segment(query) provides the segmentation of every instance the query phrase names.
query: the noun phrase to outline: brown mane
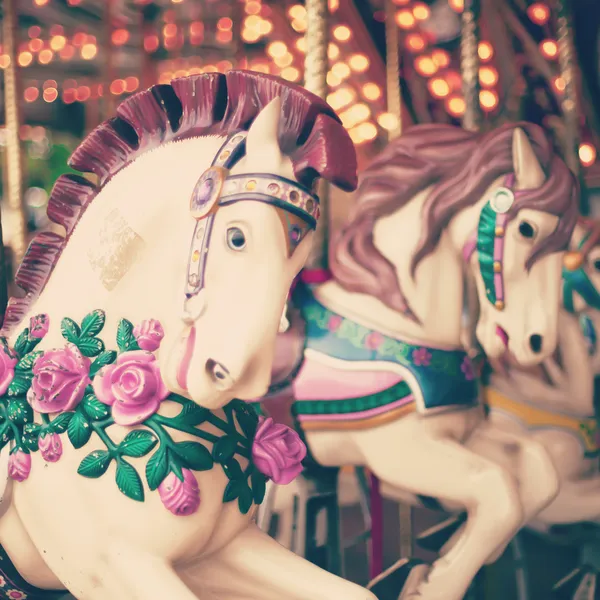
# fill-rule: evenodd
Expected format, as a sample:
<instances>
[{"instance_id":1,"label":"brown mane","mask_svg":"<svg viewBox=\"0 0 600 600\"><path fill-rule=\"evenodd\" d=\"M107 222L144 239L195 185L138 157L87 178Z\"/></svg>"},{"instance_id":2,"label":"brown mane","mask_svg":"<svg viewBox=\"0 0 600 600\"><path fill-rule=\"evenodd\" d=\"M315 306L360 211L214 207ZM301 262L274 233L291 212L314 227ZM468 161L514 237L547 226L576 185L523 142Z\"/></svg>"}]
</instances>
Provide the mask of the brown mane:
<instances>
[{"instance_id":1,"label":"brown mane","mask_svg":"<svg viewBox=\"0 0 600 600\"><path fill-rule=\"evenodd\" d=\"M434 124L415 126L389 144L361 175L357 195L357 202L345 227L333 239L330 255L330 268L335 279L347 290L374 296L391 308L419 321L407 303L393 265L373 245L373 228L377 220L402 208L420 192L432 186L423 208L421 237L410 265L413 275L419 263L436 248L441 235L454 216L466 207L475 204L496 179L513 171L512 142L514 129L519 127L524 130L547 177L541 188L520 192L519 199L509 214L510 220L524 207L547 212L560 218L556 231L533 247L526 268L547 254L566 249L577 220L578 210L578 184L562 160L554 154L553 147L541 128L531 123L508 124L485 134L469 132L453 126Z\"/></svg>"},{"instance_id":2,"label":"brown mane","mask_svg":"<svg viewBox=\"0 0 600 600\"><path fill-rule=\"evenodd\" d=\"M21 321L44 288L75 227L90 204L111 178L142 154L167 142L211 134L224 135L240 129L247 130L263 107L279 95L283 100L279 136L280 150L291 158L297 180L309 188L319 176L350 192L356 187L356 157L353 144L334 111L325 102L301 87L272 76L246 71L231 71L226 74L212 73L174 80L170 85L156 85L125 100L117 109L117 116L104 122L88 135L72 155L68 165L81 172L90 172L98 176L98 186L77 175L63 175L57 180L49 200L47 212L50 219L65 228L67 236L46 232L38 234L32 242L14 279L26 294L25 298L10 298L3 322L4 333Z\"/></svg>"}]
</instances>

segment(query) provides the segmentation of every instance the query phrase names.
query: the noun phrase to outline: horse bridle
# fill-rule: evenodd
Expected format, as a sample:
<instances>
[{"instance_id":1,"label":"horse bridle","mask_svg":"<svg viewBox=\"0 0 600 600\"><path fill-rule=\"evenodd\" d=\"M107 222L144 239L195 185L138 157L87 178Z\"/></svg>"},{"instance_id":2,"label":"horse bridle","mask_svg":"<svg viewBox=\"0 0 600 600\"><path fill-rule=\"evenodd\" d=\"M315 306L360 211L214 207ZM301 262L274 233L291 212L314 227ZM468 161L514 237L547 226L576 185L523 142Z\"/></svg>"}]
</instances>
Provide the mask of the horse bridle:
<instances>
[{"instance_id":1,"label":"horse bridle","mask_svg":"<svg viewBox=\"0 0 600 600\"><path fill-rule=\"evenodd\" d=\"M278 209L278 214L283 225L288 245L288 254L290 256L308 232L316 228L320 212L318 196L297 182L272 174L255 173L235 175L231 175L230 171L245 154L247 131L237 131L230 134L219 150L210 167L205 171L196 184L190 202L190 212L196 222L190 247L185 288L185 303L196 296L204 289L207 260L214 220L219 207L233 204L237 202L251 200L269 204Z\"/></svg>"}]
</instances>

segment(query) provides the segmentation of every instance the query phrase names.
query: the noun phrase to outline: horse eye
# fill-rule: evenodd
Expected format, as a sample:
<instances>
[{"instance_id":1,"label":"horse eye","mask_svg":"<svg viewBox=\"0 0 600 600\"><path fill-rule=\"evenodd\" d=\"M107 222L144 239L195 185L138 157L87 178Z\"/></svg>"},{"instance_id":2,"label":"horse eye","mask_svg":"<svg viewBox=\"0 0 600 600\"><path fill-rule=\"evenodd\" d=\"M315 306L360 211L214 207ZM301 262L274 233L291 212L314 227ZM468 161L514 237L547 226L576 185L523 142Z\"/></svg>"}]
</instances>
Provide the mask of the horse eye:
<instances>
[{"instance_id":1,"label":"horse eye","mask_svg":"<svg viewBox=\"0 0 600 600\"><path fill-rule=\"evenodd\" d=\"M596 271L600 271L600 259L596 259L593 263L593 266Z\"/></svg>"},{"instance_id":2,"label":"horse eye","mask_svg":"<svg viewBox=\"0 0 600 600\"><path fill-rule=\"evenodd\" d=\"M519 225L519 232L521 236L527 239L532 239L535 235L535 231L534 227L530 223L526 221L522 221Z\"/></svg>"},{"instance_id":3,"label":"horse eye","mask_svg":"<svg viewBox=\"0 0 600 600\"><path fill-rule=\"evenodd\" d=\"M244 249L246 245L246 240L245 236L243 232L240 228L236 227L232 227L227 230L227 243L229 248L235 251L240 251Z\"/></svg>"}]
</instances>

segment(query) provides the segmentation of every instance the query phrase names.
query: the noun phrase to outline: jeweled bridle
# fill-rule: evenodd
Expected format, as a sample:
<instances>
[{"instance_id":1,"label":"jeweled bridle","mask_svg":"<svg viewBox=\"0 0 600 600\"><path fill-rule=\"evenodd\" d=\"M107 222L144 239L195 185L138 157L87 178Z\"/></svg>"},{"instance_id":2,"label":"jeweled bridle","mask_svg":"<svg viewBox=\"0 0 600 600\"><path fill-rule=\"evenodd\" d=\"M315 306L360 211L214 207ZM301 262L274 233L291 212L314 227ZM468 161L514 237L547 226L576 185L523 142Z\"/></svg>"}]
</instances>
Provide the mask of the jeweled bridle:
<instances>
[{"instance_id":1,"label":"jeweled bridle","mask_svg":"<svg viewBox=\"0 0 600 600\"><path fill-rule=\"evenodd\" d=\"M318 196L301 184L277 175L256 173L235 175L230 175L230 170L245 155L247 131L238 131L229 135L217 154L210 167L202 175L195 186L190 203L191 214L196 222L190 249L185 290L186 302L199 294L204 287L206 267L209 247L214 220L219 207L247 200L263 202L277 208L285 232L288 245L288 257L292 254L307 233L316 228L320 212Z\"/></svg>"}]
</instances>

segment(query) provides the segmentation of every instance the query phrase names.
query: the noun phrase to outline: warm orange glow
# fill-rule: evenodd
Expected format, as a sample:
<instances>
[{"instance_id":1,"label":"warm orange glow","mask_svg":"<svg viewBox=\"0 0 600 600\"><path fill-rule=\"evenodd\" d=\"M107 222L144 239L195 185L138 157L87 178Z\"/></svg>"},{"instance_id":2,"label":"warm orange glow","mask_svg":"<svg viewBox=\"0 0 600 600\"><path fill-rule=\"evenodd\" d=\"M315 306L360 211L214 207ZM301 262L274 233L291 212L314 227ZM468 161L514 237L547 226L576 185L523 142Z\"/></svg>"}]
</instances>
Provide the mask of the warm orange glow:
<instances>
[{"instance_id":1,"label":"warm orange glow","mask_svg":"<svg viewBox=\"0 0 600 600\"><path fill-rule=\"evenodd\" d=\"M595 147L588 143L582 143L579 147L578 153L580 160L583 165L587 167L592 165L596 161L597 153Z\"/></svg>"},{"instance_id":2,"label":"warm orange glow","mask_svg":"<svg viewBox=\"0 0 600 600\"><path fill-rule=\"evenodd\" d=\"M550 10L546 4L540 2L536 2L528 7L527 13L532 22L538 25L543 25L548 22L550 15Z\"/></svg>"},{"instance_id":3,"label":"warm orange glow","mask_svg":"<svg viewBox=\"0 0 600 600\"><path fill-rule=\"evenodd\" d=\"M127 43L129 39L130 35L128 30L121 28L122 29L117 29L112 32L111 39L113 45L117 46L121 46Z\"/></svg>"},{"instance_id":4,"label":"warm orange glow","mask_svg":"<svg viewBox=\"0 0 600 600\"><path fill-rule=\"evenodd\" d=\"M333 31L333 35L338 41L343 42L348 41L351 36L351 30L347 26L343 25L338 25L340 26L335 27Z\"/></svg>"},{"instance_id":5,"label":"warm orange glow","mask_svg":"<svg viewBox=\"0 0 600 600\"><path fill-rule=\"evenodd\" d=\"M126 92L131 93L138 89L140 83L138 78L134 76L130 76L125 79L125 90Z\"/></svg>"},{"instance_id":6,"label":"warm orange glow","mask_svg":"<svg viewBox=\"0 0 600 600\"><path fill-rule=\"evenodd\" d=\"M34 0L34 4L41 7L42 6L46 6L44 5L48 4L49 0Z\"/></svg>"},{"instance_id":7,"label":"warm orange glow","mask_svg":"<svg viewBox=\"0 0 600 600\"><path fill-rule=\"evenodd\" d=\"M58 86L57 81L53 79L47 79L43 84L43 89L46 89L50 87L54 87L57 88ZM63 85L64 85L67 83L65 82Z\"/></svg>"},{"instance_id":8,"label":"warm orange glow","mask_svg":"<svg viewBox=\"0 0 600 600\"><path fill-rule=\"evenodd\" d=\"M564 92L566 86L566 82L565 81L561 76L555 76L553 80L553 85L556 90L560 93Z\"/></svg>"},{"instance_id":9,"label":"warm orange glow","mask_svg":"<svg viewBox=\"0 0 600 600\"><path fill-rule=\"evenodd\" d=\"M367 70L369 66L369 59L365 55L361 54L355 54L350 57L349 61L349 65L353 71L359 72L363 72Z\"/></svg>"},{"instance_id":10,"label":"warm orange glow","mask_svg":"<svg viewBox=\"0 0 600 600\"><path fill-rule=\"evenodd\" d=\"M464 0L449 0L448 3L449 5L455 12L462 13L464 9Z\"/></svg>"},{"instance_id":11,"label":"warm orange glow","mask_svg":"<svg viewBox=\"0 0 600 600\"><path fill-rule=\"evenodd\" d=\"M438 68L432 58L427 56L419 56L415 62L415 67L418 73L424 76L431 76L437 72Z\"/></svg>"},{"instance_id":12,"label":"warm orange glow","mask_svg":"<svg viewBox=\"0 0 600 600\"><path fill-rule=\"evenodd\" d=\"M492 90L482 90L479 95L480 104L484 111L488 112L493 110L498 104L498 97L496 93Z\"/></svg>"},{"instance_id":13,"label":"warm orange glow","mask_svg":"<svg viewBox=\"0 0 600 600\"><path fill-rule=\"evenodd\" d=\"M38 38L34 38L36 39L32 39L29 43L28 46L31 51L35 53L39 52L43 47L44 46L44 42L40 39Z\"/></svg>"},{"instance_id":14,"label":"warm orange glow","mask_svg":"<svg viewBox=\"0 0 600 600\"><path fill-rule=\"evenodd\" d=\"M40 52L38 56L38 60L40 64L47 64L51 62L53 58L54 54L50 49L45 49Z\"/></svg>"},{"instance_id":15,"label":"warm orange glow","mask_svg":"<svg viewBox=\"0 0 600 600\"><path fill-rule=\"evenodd\" d=\"M269 65L262 63L254 63L256 64L252 65L251 70L258 72L267 74L271 72L270 71Z\"/></svg>"},{"instance_id":16,"label":"warm orange glow","mask_svg":"<svg viewBox=\"0 0 600 600\"><path fill-rule=\"evenodd\" d=\"M343 108L349 104L355 99L356 95L354 89L347 87L343 87L332 93L327 96L327 101L331 107L335 110L339 110Z\"/></svg>"},{"instance_id":17,"label":"warm orange glow","mask_svg":"<svg viewBox=\"0 0 600 600\"><path fill-rule=\"evenodd\" d=\"M349 66L346 63L340 62L334 64L331 68L331 70L336 77L342 80L346 79L350 75L351 71Z\"/></svg>"},{"instance_id":18,"label":"warm orange glow","mask_svg":"<svg viewBox=\"0 0 600 600\"><path fill-rule=\"evenodd\" d=\"M328 46L328 58L332 60L336 60L340 53L339 47L335 44L331 42Z\"/></svg>"},{"instance_id":19,"label":"warm orange glow","mask_svg":"<svg viewBox=\"0 0 600 600\"><path fill-rule=\"evenodd\" d=\"M97 47L95 44L86 43L82 47L80 52L81 56L84 60L92 60L97 54Z\"/></svg>"},{"instance_id":20,"label":"warm orange glow","mask_svg":"<svg viewBox=\"0 0 600 600\"><path fill-rule=\"evenodd\" d=\"M91 96L91 90L89 86L80 86L76 91L76 97L77 101L82 102L84 102L88 100Z\"/></svg>"},{"instance_id":21,"label":"warm orange glow","mask_svg":"<svg viewBox=\"0 0 600 600\"><path fill-rule=\"evenodd\" d=\"M463 115L466 109L466 104L463 98L458 96L454 96L446 99L446 110L452 115L456 117Z\"/></svg>"},{"instance_id":22,"label":"warm orange glow","mask_svg":"<svg viewBox=\"0 0 600 600\"><path fill-rule=\"evenodd\" d=\"M159 39L157 35L148 35L144 37L143 45L146 52L151 53L155 52L159 46Z\"/></svg>"},{"instance_id":23,"label":"warm orange glow","mask_svg":"<svg viewBox=\"0 0 600 600\"><path fill-rule=\"evenodd\" d=\"M307 21L305 20L293 20L291 24L292 28L298 33L302 33L306 32L307 26Z\"/></svg>"},{"instance_id":24,"label":"warm orange glow","mask_svg":"<svg viewBox=\"0 0 600 600\"><path fill-rule=\"evenodd\" d=\"M285 43L281 41L274 41L267 46L267 54L273 58L282 57L287 54L288 51Z\"/></svg>"},{"instance_id":25,"label":"warm orange glow","mask_svg":"<svg viewBox=\"0 0 600 600\"><path fill-rule=\"evenodd\" d=\"M190 35L193 36L202 36L204 33L204 23L201 21L194 21L192 22L191 22L189 27Z\"/></svg>"},{"instance_id":26,"label":"warm orange glow","mask_svg":"<svg viewBox=\"0 0 600 600\"><path fill-rule=\"evenodd\" d=\"M380 114L377 120L380 126L384 129L391 131L398 128L399 124L399 118L394 113L385 112Z\"/></svg>"},{"instance_id":27,"label":"warm orange glow","mask_svg":"<svg viewBox=\"0 0 600 600\"><path fill-rule=\"evenodd\" d=\"M233 23L231 18L225 17L223 17L218 20L217 24L217 28L220 30L224 31L228 31L232 29L232 27Z\"/></svg>"},{"instance_id":28,"label":"warm orange glow","mask_svg":"<svg viewBox=\"0 0 600 600\"><path fill-rule=\"evenodd\" d=\"M69 60L73 57L75 53L75 49L74 46L70 45L66 45L59 53L60 58L64 60Z\"/></svg>"},{"instance_id":29,"label":"warm orange glow","mask_svg":"<svg viewBox=\"0 0 600 600\"><path fill-rule=\"evenodd\" d=\"M450 63L450 56L448 52L442 49L434 49L431 54L432 59L438 68L443 68L447 67Z\"/></svg>"},{"instance_id":30,"label":"warm orange glow","mask_svg":"<svg viewBox=\"0 0 600 600\"><path fill-rule=\"evenodd\" d=\"M552 59L557 57L558 53L558 46L555 40L546 39L548 40L543 40L540 44L540 49L543 55L547 58Z\"/></svg>"},{"instance_id":31,"label":"warm orange glow","mask_svg":"<svg viewBox=\"0 0 600 600\"><path fill-rule=\"evenodd\" d=\"M364 97L368 100L374 101L380 98L382 94L382 90L377 84L370 82L363 85L362 89L362 93Z\"/></svg>"},{"instance_id":32,"label":"warm orange glow","mask_svg":"<svg viewBox=\"0 0 600 600\"><path fill-rule=\"evenodd\" d=\"M454 91L462 89L462 79L460 74L456 71L447 71L444 76L450 87L450 89Z\"/></svg>"},{"instance_id":33,"label":"warm orange glow","mask_svg":"<svg viewBox=\"0 0 600 600\"><path fill-rule=\"evenodd\" d=\"M261 2L259 2L255 0L251 0L245 3L245 12L250 15L256 15L260 13L261 11Z\"/></svg>"},{"instance_id":34,"label":"warm orange glow","mask_svg":"<svg viewBox=\"0 0 600 600\"><path fill-rule=\"evenodd\" d=\"M273 25L271 21L263 19L259 24L258 29L259 33L264 36L270 34L273 29Z\"/></svg>"},{"instance_id":35,"label":"warm orange glow","mask_svg":"<svg viewBox=\"0 0 600 600\"><path fill-rule=\"evenodd\" d=\"M221 31L217 31L216 36L215 36L217 41L224 44L232 41L233 35L231 30L219 30Z\"/></svg>"},{"instance_id":36,"label":"warm orange glow","mask_svg":"<svg viewBox=\"0 0 600 600\"><path fill-rule=\"evenodd\" d=\"M424 21L428 19L430 15L430 11L429 7L425 4L421 2L418 2L413 5L413 10L412 10L414 18L419 21Z\"/></svg>"},{"instance_id":37,"label":"warm orange glow","mask_svg":"<svg viewBox=\"0 0 600 600\"><path fill-rule=\"evenodd\" d=\"M353 128L348 131L350 137L352 141L355 145L359 145L365 142L365 141L360 135L357 128Z\"/></svg>"},{"instance_id":38,"label":"warm orange glow","mask_svg":"<svg viewBox=\"0 0 600 600\"><path fill-rule=\"evenodd\" d=\"M443 98L447 97L450 93L450 87L447 81L439 77L431 79L428 83L428 87L432 95L437 98Z\"/></svg>"},{"instance_id":39,"label":"warm orange glow","mask_svg":"<svg viewBox=\"0 0 600 600\"><path fill-rule=\"evenodd\" d=\"M27 51L23 51L25 52L21 52L18 56L18 62L19 66L24 67L26 67L30 65L33 59L33 55L29 52Z\"/></svg>"},{"instance_id":40,"label":"warm orange glow","mask_svg":"<svg viewBox=\"0 0 600 600\"><path fill-rule=\"evenodd\" d=\"M403 29L408 29L413 28L416 22L415 18L410 10L405 9L397 12L395 18L398 26Z\"/></svg>"},{"instance_id":41,"label":"warm orange glow","mask_svg":"<svg viewBox=\"0 0 600 600\"><path fill-rule=\"evenodd\" d=\"M243 41L250 43L254 43L258 41L261 37L260 32L256 29L244 29L241 34Z\"/></svg>"},{"instance_id":42,"label":"warm orange glow","mask_svg":"<svg viewBox=\"0 0 600 600\"><path fill-rule=\"evenodd\" d=\"M393 4L394 4L398 6L405 6L409 4L411 0L393 0Z\"/></svg>"},{"instance_id":43,"label":"warm orange glow","mask_svg":"<svg viewBox=\"0 0 600 600\"><path fill-rule=\"evenodd\" d=\"M27 87L24 91L24 97L25 101L29 103L33 102L37 100L39 96L39 91L37 87L31 86L32 87Z\"/></svg>"},{"instance_id":44,"label":"warm orange glow","mask_svg":"<svg viewBox=\"0 0 600 600\"><path fill-rule=\"evenodd\" d=\"M327 83L331 88L336 87L342 83L342 80L333 73L330 71L327 75L326 79Z\"/></svg>"},{"instance_id":45,"label":"warm orange glow","mask_svg":"<svg viewBox=\"0 0 600 600\"><path fill-rule=\"evenodd\" d=\"M359 125L356 129L359 136L363 139L367 141L371 141L377 137L378 131L374 123L366 122Z\"/></svg>"},{"instance_id":46,"label":"warm orange glow","mask_svg":"<svg viewBox=\"0 0 600 600\"><path fill-rule=\"evenodd\" d=\"M486 62L490 60L494 56L494 51L492 45L487 41L480 41L478 47L478 54L481 61Z\"/></svg>"},{"instance_id":47,"label":"warm orange glow","mask_svg":"<svg viewBox=\"0 0 600 600\"><path fill-rule=\"evenodd\" d=\"M497 70L493 67L489 66L484 66L479 68L479 79L482 85L486 87L491 87L495 85L498 81L498 74Z\"/></svg>"},{"instance_id":48,"label":"warm orange glow","mask_svg":"<svg viewBox=\"0 0 600 600\"><path fill-rule=\"evenodd\" d=\"M1 55L0 56L0 69L7 69L10 64L10 58L7 54L3 54Z\"/></svg>"},{"instance_id":49,"label":"warm orange glow","mask_svg":"<svg viewBox=\"0 0 600 600\"><path fill-rule=\"evenodd\" d=\"M330 13L335 13L339 7L339 0L328 0L328 6Z\"/></svg>"},{"instance_id":50,"label":"warm orange glow","mask_svg":"<svg viewBox=\"0 0 600 600\"><path fill-rule=\"evenodd\" d=\"M300 78L300 72L297 68L293 67L287 67L281 70L281 77L289 81L294 82L298 81Z\"/></svg>"},{"instance_id":51,"label":"warm orange glow","mask_svg":"<svg viewBox=\"0 0 600 600\"><path fill-rule=\"evenodd\" d=\"M274 62L278 67L283 68L290 66L293 62L294 57L291 53L287 52L283 56L274 58Z\"/></svg>"},{"instance_id":52,"label":"warm orange glow","mask_svg":"<svg viewBox=\"0 0 600 600\"><path fill-rule=\"evenodd\" d=\"M365 103L360 103L354 105L347 109L339 115L342 122L345 128L349 129L368 119L371 113L369 108Z\"/></svg>"},{"instance_id":53,"label":"warm orange glow","mask_svg":"<svg viewBox=\"0 0 600 600\"><path fill-rule=\"evenodd\" d=\"M295 45L296 45L297 50L303 53L307 52L306 51L306 40L303 36L297 40Z\"/></svg>"},{"instance_id":54,"label":"warm orange glow","mask_svg":"<svg viewBox=\"0 0 600 600\"><path fill-rule=\"evenodd\" d=\"M165 38L174 37L177 35L177 25L173 23L167 23L163 28L163 35Z\"/></svg>"},{"instance_id":55,"label":"warm orange glow","mask_svg":"<svg viewBox=\"0 0 600 600\"><path fill-rule=\"evenodd\" d=\"M288 11L289 17L296 20L301 20L306 18L306 11L305 7L299 4L297 4L290 7Z\"/></svg>"},{"instance_id":56,"label":"warm orange glow","mask_svg":"<svg viewBox=\"0 0 600 600\"><path fill-rule=\"evenodd\" d=\"M51 103L55 101L56 100L58 96L58 92L56 88L48 88L44 90L43 94L43 98L47 103Z\"/></svg>"},{"instance_id":57,"label":"warm orange glow","mask_svg":"<svg viewBox=\"0 0 600 600\"><path fill-rule=\"evenodd\" d=\"M72 41L74 46L79 47L80 47L85 43L87 39L87 35L86 34L82 32L78 32L73 36L73 40Z\"/></svg>"},{"instance_id":58,"label":"warm orange glow","mask_svg":"<svg viewBox=\"0 0 600 600\"><path fill-rule=\"evenodd\" d=\"M71 104L76 101L76 91L73 87L68 89L64 89L62 95L63 102L66 104Z\"/></svg>"},{"instance_id":59,"label":"warm orange glow","mask_svg":"<svg viewBox=\"0 0 600 600\"><path fill-rule=\"evenodd\" d=\"M423 50L426 45L425 41L421 35L416 33L411 33L406 38L406 44L407 48L413 52L417 52Z\"/></svg>"},{"instance_id":60,"label":"warm orange glow","mask_svg":"<svg viewBox=\"0 0 600 600\"><path fill-rule=\"evenodd\" d=\"M110 86L110 92L114 95L120 95L124 93L125 91L125 84L124 80L120 79L117 79L112 82Z\"/></svg>"},{"instance_id":61,"label":"warm orange glow","mask_svg":"<svg viewBox=\"0 0 600 600\"><path fill-rule=\"evenodd\" d=\"M66 44L66 40L65 36L61 35L56 35L51 38L50 43L50 48L55 51L59 51L63 49L64 48Z\"/></svg>"},{"instance_id":62,"label":"warm orange glow","mask_svg":"<svg viewBox=\"0 0 600 600\"><path fill-rule=\"evenodd\" d=\"M28 30L28 36L31 38L38 38L41 33L41 28L38 26L31 26Z\"/></svg>"},{"instance_id":63,"label":"warm orange glow","mask_svg":"<svg viewBox=\"0 0 600 600\"><path fill-rule=\"evenodd\" d=\"M67 3L71 6L76 6L80 4L82 0L67 0Z\"/></svg>"}]
</instances>

